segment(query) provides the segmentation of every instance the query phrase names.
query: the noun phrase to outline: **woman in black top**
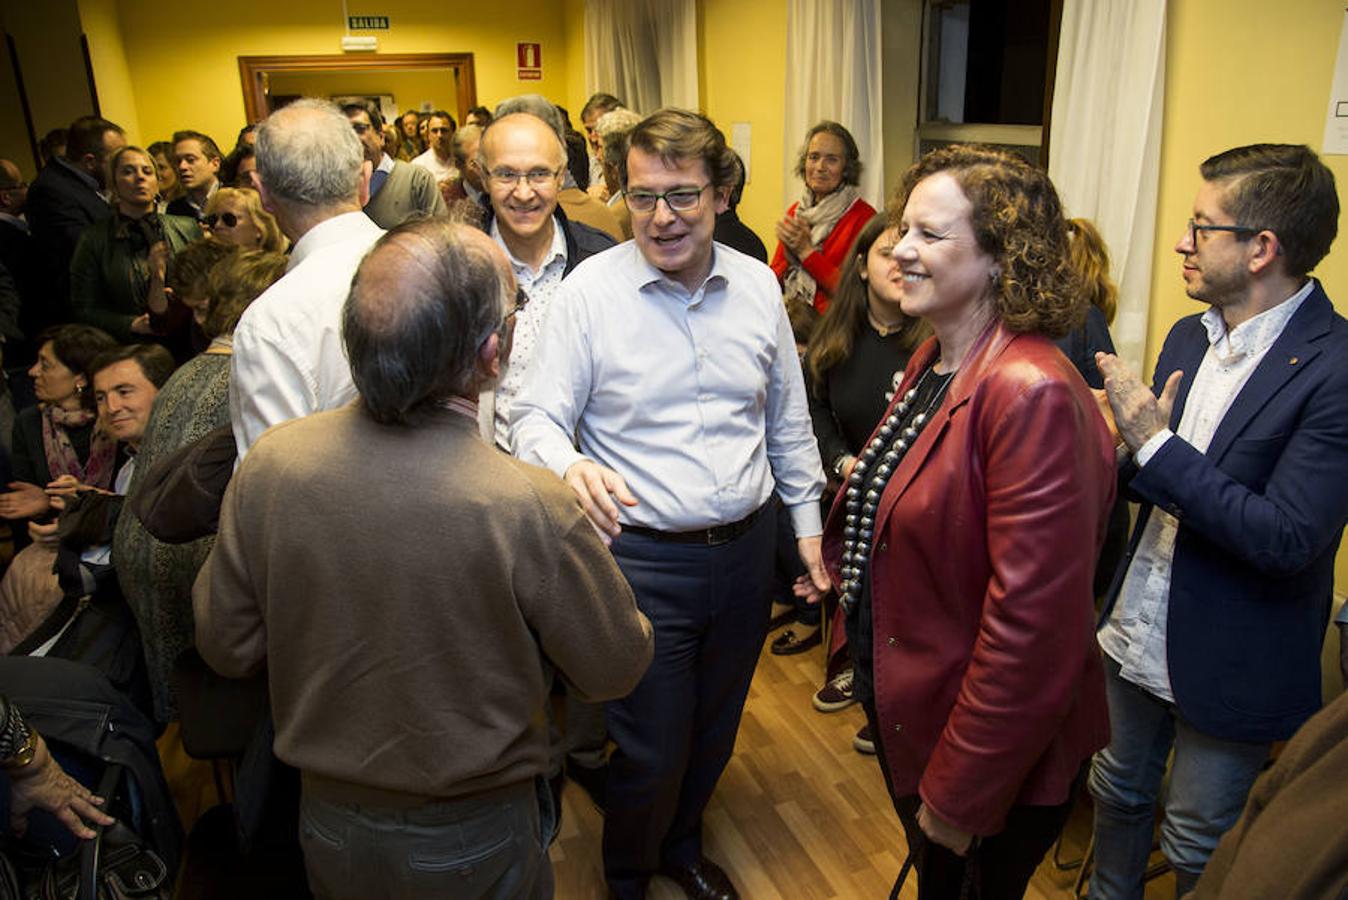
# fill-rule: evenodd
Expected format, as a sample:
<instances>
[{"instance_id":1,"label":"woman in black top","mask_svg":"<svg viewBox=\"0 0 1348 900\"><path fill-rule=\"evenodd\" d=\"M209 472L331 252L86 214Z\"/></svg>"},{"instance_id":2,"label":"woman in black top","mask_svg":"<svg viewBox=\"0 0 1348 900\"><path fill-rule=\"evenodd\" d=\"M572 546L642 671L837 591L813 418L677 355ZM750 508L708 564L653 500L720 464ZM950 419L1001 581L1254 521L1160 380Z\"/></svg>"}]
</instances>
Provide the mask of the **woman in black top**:
<instances>
[{"instance_id":1,"label":"woman in black top","mask_svg":"<svg viewBox=\"0 0 1348 900\"><path fill-rule=\"evenodd\" d=\"M832 302L813 334L803 359L813 427L830 484L823 501L830 506L838 489L850 473L856 456L883 415L914 348L928 334L924 324L903 314L895 286L885 274L894 263L892 251L898 237L883 215L876 215L862 228L844 264ZM851 705L852 662L846 652L844 629L835 626L830 648L827 684L815 697L814 706L824 713ZM793 635L795 642L812 642L813 634L805 623L805 635ZM869 742L864 733L854 744L864 752ZM797 621L809 623L808 612Z\"/></svg>"}]
</instances>

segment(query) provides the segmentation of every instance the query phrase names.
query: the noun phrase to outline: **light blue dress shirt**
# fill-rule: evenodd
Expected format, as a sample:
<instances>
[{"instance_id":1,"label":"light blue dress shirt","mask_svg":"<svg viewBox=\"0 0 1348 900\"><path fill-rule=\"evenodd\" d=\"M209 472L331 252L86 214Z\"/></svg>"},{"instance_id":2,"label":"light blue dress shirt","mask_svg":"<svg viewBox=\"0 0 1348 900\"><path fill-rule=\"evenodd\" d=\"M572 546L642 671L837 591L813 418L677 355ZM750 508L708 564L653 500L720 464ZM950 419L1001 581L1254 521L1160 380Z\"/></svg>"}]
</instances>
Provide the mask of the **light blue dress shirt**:
<instances>
[{"instance_id":1,"label":"light blue dress shirt","mask_svg":"<svg viewBox=\"0 0 1348 900\"><path fill-rule=\"evenodd\" d=\"M585 457L620 473L640 505L619 508L621 522L667 531L688 531L739 521L764 504L776 489L789 511L798 538L821 533L819 501L825 483L793 337L775 277L766 265L723 245L715 244L711 273L693 293L649 264L631 241L583 261L560 286L545 319L541 339L511 409L512 441L517 456L561 474Z\"/></svg>"}]
</instances>

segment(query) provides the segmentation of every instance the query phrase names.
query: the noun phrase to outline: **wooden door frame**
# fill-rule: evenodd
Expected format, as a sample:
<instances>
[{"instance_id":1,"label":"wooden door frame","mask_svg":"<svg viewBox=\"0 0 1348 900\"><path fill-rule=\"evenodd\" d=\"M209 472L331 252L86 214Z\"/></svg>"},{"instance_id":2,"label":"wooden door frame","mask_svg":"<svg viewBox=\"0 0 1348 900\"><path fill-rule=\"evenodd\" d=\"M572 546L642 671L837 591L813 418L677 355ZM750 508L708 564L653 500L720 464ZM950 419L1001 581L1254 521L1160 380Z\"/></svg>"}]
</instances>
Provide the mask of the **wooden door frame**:
<instances>
[{"instance_id":1,"label":"wooden door frame","mask_svg":"<svg viewBox=\"0 0 1348 900\"><path fill-rule=\"evenodd\" d=\"M456 116L461 123L469 109L477 104L473 53L405 53L401 54L327 55L239 56L238 61L244 101L246 122L253 123L260 121L268 115L264 75L286 72L339 71L343 72L396 69L408 70L454 68L459 72Z\"/></svg>"}]
</instances>

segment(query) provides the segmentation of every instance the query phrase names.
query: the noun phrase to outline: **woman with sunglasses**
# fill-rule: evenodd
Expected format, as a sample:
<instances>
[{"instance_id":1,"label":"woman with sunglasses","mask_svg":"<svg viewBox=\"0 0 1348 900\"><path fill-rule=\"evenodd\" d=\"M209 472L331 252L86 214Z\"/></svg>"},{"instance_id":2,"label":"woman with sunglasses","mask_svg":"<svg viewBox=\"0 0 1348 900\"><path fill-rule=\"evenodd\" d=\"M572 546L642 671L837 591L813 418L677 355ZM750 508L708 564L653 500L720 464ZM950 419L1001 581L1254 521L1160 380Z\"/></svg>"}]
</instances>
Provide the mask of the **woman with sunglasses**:
<instances>
[{"instance_id":1,"label":"woman with sunglasses","mask_svg":"<svg viewBox=\"0 0 1348 900\"><path fill-rule=\"evenodd\" d=\"M186 322L185 315L174 317L163 289L173 255L201 235L194 219L158 212L159 183L155 159L141 147L125 146L113 155L109 163L116 213L88 228L79 239L71 264L71 300L76 319L106 331L121 343L131 343L155 336L164 337Z\"/></svg>"},{"instance_id":2,"label":"woman with sunglasses","mask_svg":"<svg viewBox=\"0 0 1348 900\"><path fill-rule=\"evenodd\" d=\"M274 217L261 206L259 195L253 189L224 187L219 189L207 202L203 224L212 239L245 250L259 250L267 252L285 252L287 242Z\"/></svg>"}]
</instances>

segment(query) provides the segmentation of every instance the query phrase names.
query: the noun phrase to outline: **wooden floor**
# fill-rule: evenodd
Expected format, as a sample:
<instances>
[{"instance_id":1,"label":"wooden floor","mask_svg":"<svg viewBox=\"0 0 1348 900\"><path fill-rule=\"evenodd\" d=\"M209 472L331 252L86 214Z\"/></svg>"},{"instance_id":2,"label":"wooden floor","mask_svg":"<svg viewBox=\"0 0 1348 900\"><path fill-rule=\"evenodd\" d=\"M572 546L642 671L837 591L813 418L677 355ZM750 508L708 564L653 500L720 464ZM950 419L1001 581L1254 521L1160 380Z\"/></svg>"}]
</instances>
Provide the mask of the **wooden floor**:
<instances>
[{"instance_id":1,"label":"wooden floor","mask_svg":"<svg viewBox=\"0 0 1348 900\"><path fill-rule=\"evenodd\" d=\"M827 715L815 712L809 702L822 676L822 650L799 656L777 658L764 650L755 674L734 755L705 814L704 851L728 871L745 900L866 900L886 897L907 850L875 758L856 753L850 741L865 718L858 707ZM600 857L602 818L581 790L569 784L564 796L563 828L552 849L558 900L602 900L605 896ZM158 743L186 827L216 801L210 767L186 757L172 727ZM1039 868L1026 895L1031 900L1069 900L1075 871L1060 872L1047 859ZM1089 809L1081 804L1068 827L1063 852L1064 859L1079 859L1089 834ZM1174 895L1173 877L1166 874L1148 883L1146 900L1170 900ZM683 900L681 889L658 877L651 885L649 900ZM901 897L916 900L915 877L910 877Z\"/></svg>"},{"instance_id":2,"label":"wooden floor","mask_svg":"<svg viewBox=\"0 0 1348 900\"><path fill-rule=\"evenodd\" d=\"M792 657L773 656L764 649L754 678L733 757L705 814L704 851L728 871L745 900L862 900L886 897L907 851L903 836L875 759L855 752L850 741L865 719L858 706L828 715L817 713L809 702L822 677L823 651ZM601 816L580 789L569 785L565 793L562 831L552 849L558 900L596 900L605 896L600 857ZM1047 859L1039 868L1026 895L1031 900L1068 900L1075 872L1060 872ZM1063 850L1063 859L1079 859L1089 833L1089 810L1083 807L1074 815ZM1147 900L1168 900L1174 896L1173 877L1167 874L1148 883ZM683 892L671 882L657 877L649 893L650 900L682 900ZM910 877L901 897L916 900L916 877Z\"/></svg>"}]
</instances>

